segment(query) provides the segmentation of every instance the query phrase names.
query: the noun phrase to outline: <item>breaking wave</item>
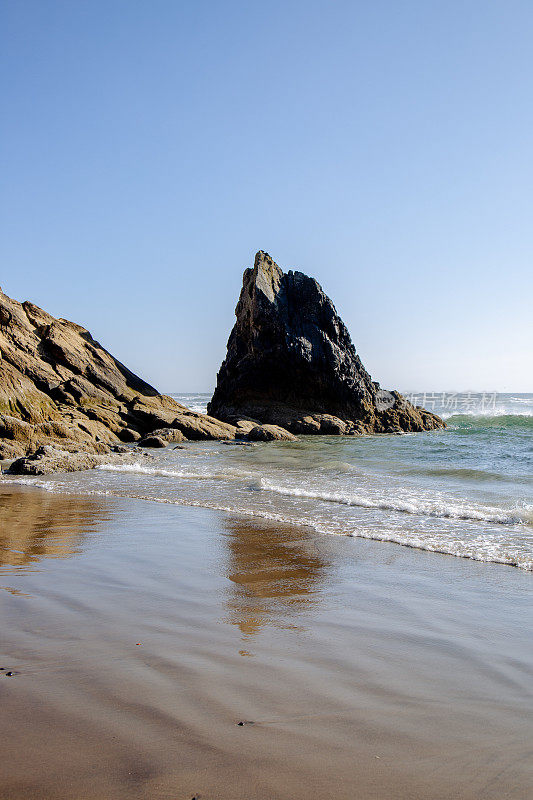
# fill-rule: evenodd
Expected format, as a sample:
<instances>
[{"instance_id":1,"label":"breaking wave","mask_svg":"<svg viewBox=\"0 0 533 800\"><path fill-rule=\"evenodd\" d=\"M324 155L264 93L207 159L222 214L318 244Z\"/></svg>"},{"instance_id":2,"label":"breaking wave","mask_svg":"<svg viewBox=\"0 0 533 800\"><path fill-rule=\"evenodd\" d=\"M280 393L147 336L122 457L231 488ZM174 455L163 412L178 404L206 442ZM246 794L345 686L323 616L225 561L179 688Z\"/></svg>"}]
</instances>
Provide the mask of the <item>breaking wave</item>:
<instances>
[{"instance_id":1,"label":"breaking wave","mask_svg":"<svg viewBox=\"0 0 533 800\"><path fill-rule=\"evenodd\" d=\"M414 498L404 499L387 499L317 490L312 490L301 487L283 486L243 470L235 470L195 472L184 470L172 470L145 466L138 463L123 465L102 464L96 469L104 471L164 477L174 479L196 480L237 481L245 479L249 490L266 491L289 497L303 498L361 508L397 512L421 516L489 523L503 525L527 524L529 520L527 515L493 508L478 508L462 504L443 503L437 500L418 499Z\"/></svg>"},{"instance_id":2,"label":"breaking wave","mask_svg":"<svg viewBox=\"0 0 533 800\"><path fill-rule=\"evenodd\" d=\"M253 473L241 470L230 468L220 472L206 471L198 472L187 470L171 470L162 468L148 467L137 462L130 464L105 464L99 465L95 468L100 471L136 474L142 474L150 476L156 476L172 478L179 478L195 480L237 480L253 476Z\"/></svg>"},{"instance_id":3,"label":"breaking wave","mask_svg":"<svg viewBox=\"0 0 533 800\"><path fill-rule=\"evenodd\" d=\"M302 488L292 487L285 487L273 484L261 478L259 488L287 496L301 497L369 509L378 509L425 516L508 525L519 524L527 521L517 514L493 509L479 509L462 505L443 504L437 501L418 500L413 498L406 500L388 500L357 496L348 496L337 493L307 490Z\"/></svg>"}]
</instances>

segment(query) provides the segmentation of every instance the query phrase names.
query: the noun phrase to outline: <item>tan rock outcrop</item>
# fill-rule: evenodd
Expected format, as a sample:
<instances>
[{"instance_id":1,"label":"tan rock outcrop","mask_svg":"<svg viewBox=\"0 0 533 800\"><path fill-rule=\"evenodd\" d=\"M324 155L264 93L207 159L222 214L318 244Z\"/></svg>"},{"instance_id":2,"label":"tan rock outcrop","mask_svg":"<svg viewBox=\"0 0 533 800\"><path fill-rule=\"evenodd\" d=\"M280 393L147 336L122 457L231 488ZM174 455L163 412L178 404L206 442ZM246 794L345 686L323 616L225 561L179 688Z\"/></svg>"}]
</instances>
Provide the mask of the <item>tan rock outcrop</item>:
<instances>
[{"instance_id":1,"label":"tan rock outcrop","mask_svg":"<svg viewBox=\"0 0 533 800\"><path fill-rule=\"evenodd\" d=\"M16 460L11 464L9 470L10 474L41 475L56 472L69 472L93 469L103 464L124 463L131 463L147 455L141 451L132 451L128 453L121 452L124 448L120 448L120 452L110 452L103 454L84 452L70 452L51 445L43 445L30 455Z\"/></svg>"},{"instance_id":2,"label":"tan rock outcrop","mask_svg":"<svg viewBox=\"0 0 533 800\"><path fill-rule=\"evenodd\" d=\"M282 427L270 424L264 424L262 425L255 425L246 435L246 439L250 441L297 441L297 437Z\"/></svg>"},{"instance_id":3,"label":"tan rock outcrop","mask_svg":"<svg viewBox=\"0 0 533 800\"><path fill-rule=\"evenodd\" d=\"M160 428L175 430L175 434L164 437L169 441L188 439L221 439L234 438L236 428L232 425L191 411L168 396L163 395L132 372L101 346L84 327L63 319L57 319L30 302L19 303L0 291L0 459L11 459L31 453L41 446L58 445L62 451L73 453L80 450L97 455L109 452L111 447L120 441L132 443Z\"/></svg>"}]
</instances>

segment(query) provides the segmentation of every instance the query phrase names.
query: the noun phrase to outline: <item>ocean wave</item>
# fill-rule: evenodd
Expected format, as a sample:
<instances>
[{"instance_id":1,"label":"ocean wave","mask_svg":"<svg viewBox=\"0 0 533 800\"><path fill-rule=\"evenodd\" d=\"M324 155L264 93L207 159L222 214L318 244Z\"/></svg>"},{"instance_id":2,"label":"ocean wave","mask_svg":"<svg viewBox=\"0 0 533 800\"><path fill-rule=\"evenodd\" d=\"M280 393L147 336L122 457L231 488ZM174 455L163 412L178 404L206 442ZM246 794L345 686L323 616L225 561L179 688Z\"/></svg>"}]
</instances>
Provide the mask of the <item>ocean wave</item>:
<instances>
[{"instance_id":1,"label":"ocean wave","mask_svg":"<svg viewBox=\"0 0 533 800\"><path fill-rule=\"evenodd\" d=\"M136 462L132 464L105 464L99 465L95 468L100 471L135 474L173 478L179 478L197 480L237 480L253 477L253 473L233 468L229 468L222 472L214 472L210 471L198 472L183 470L174 470L152 467L148 467Z\"/></svg>"},{"instance_id":2,"label":"ocean wave","mask_svg":"<svg viewBox=\"0 0 533 800\"><path fill-rule=\"evenodd\" d=\"M367 509L372 509L448 519L490 523L500 525L531 524L531 514L525 509L518 511L507 511L494 508L469 506L464 504L444 503L437 500L426 500L417 498L401 499L376 498L359 495L350 495L334 492L279 485L255 473L230 468L222 472L205 471L199 472L151 467L136 464L109 464L99 465L96 469L101 471L134 474L185 480L246 481L248 490L255 491L268 491L279 495L320 501Z\"/></svg>"},{"instance_id":3,"label":"ocean wave","mask_svg":"<svg viewBox=\"0 0 533 800\"><path fill-rule=\"evenodd\" d=\"M457 426L464 427L470 427L474 426L481 429L486 428L504 428L509 429L518 428L533 429L533 412L510 413L507 411L495 411L494 413L488 414L456 414L458 413L450 414L445 413L440 415L446 420L449 427Z\"/></svg>"},{"instance_id":4,"label":"ocean wave","mask_svg":"<svg viewBox=\"0 0 533 800\"><path fill-rule=\"evenodd\" d=\"M533 483L533 476L510 475L484 470L469 468L445 467L428 467L412 467L403 469L403 474L428 476L433 477L446 477L477 482L505 482L515 484L524 484L528 485Z\"/></svg>"},{"instance_id":5,"label":"ocean wave","mask_svg":"<svg viewBox=\"0 0 533 800\"><path fill-rule=\"evenodd\" d=\"M459 413L456 411L444 411L438 415L447 420L452 420L456 419L460 420L477 421L481 424L492 424L495 419L499 424L503 424L507 421L511 424L530 424L533 419L533 409L520 409L520 411L509 411L509 409L495 409L492 411L484 411L483 414L463 412Z\"/></svg>"},{"instance_id":6,"label":"ocean wave","mask_svg":"<svg viewBox=\"0 0 533 800\"><path fill-rule=\"evenodd\" d=\"M356 539L359 538L374 541L395 544L412 549L482 562L512 566L527 571L533 571L533 558L499 551L503 543L495 542L493 538L477 538L474 544L463 541L437 542L433 540L423 539L415 534L408 535L390 531L365 530L359 526L356 530L336 530L329 524L301 516L256 509L238 507L205 500L179 499L163 498L146 495L119 493L112 492L115 496L186 507L198 507L246 517L257 518L310 529L319 534L328 535L338 535Z\"/></svg>"},{"instance_id":7,"label":"ocean wave","mask_svg":"<svg viewBox=\"0 0 533 800\"><path fill-rule=\"evenodd\" d=\"M375 499L370 497L347 495L331 492L276 485L261 477L258 484L260 489L276 493L281 495L313 499L361 508L393 511L421 516L425 516L508 525L520 524L526 522L518 513L512 513L489 508L476 508L463 505L416 499L403 500Z\"/></svg>"},{"instance_id":8,"label":"ocean wave","mask_svg":"<svg viewBox=\"0 0 533 800\"><path fill-rule=\"evenodd\" d=\"M198 393L170 393L170 396L182 405L195 412L205 414L207 413L207 405L212 394Z\"/></svg>"},{"instance_id":9,"label":"ocean wave","mask_svg":"<svg viewBox=\"0 0 533 800\"><path fill-rule=\"evenodd\" d=\"M62 488L58 482L52 481L48 481L33 477L8 477L2 476L0 480L0 485L9 484L23 486L29 486L51 492L61 492Z\"/></svg>"},{"instance_id":10,"label":"ocean wave","mask_svg":"<svg viewBox=\"0 0 533 800\"><path fill-rule=\"evenodd\" d=\"M329 521L317 519L314 515L310 518L298 511L292 513L286 510L278 513L264 509L256 509L236 504L212 501L205 497L197 500L190 498L172 498L150 495L126 489L80 489L80 487L41 479L22 478L2 479L1 484L6 483L30 486L43 490L68 494L98 495L120 499L125 498L179 506L204 508L245 517L265 519L283 524L307 528L324 535L337 535L395 544L408 548L482 562L512 566L527 571L533 571L533 560L529 553L509 552L507 542L493 535L477 537L473 540L438 540L425 534L422 536L414 531L402 532L384 529L366 529L360 525L354 528L336 525ZM533 522L533 506L528 506L523 512L528 511ZM374 504L367 507L379 507Z\"/></svg>"}]
</instances>

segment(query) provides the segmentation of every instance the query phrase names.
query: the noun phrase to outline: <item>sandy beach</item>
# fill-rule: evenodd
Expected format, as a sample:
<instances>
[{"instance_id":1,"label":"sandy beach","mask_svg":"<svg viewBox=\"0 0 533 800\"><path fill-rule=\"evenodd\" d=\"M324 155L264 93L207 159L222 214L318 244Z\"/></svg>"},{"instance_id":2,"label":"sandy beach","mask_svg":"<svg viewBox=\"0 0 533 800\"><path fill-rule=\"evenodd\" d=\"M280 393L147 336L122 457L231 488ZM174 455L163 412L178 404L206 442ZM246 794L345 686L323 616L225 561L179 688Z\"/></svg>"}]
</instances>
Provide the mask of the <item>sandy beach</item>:
<instances>
[{"instance_id":1,"label":"sandy beach","mask_svg":"<svg viewBox=\"0 0 533 800\"><path fill-rule=\"evenodd\" d=\"M428 799L525 800L532 792L532 706L533 644L530 626L531 575L506 566L477 563L377 542L314 534L308 530L240 518L217 512L137 500L56 494L6 485L0 492L2 640L0 690L2 733L1 797L8 799L178 798L211 800Z\"/></svg>"}]
</instances>

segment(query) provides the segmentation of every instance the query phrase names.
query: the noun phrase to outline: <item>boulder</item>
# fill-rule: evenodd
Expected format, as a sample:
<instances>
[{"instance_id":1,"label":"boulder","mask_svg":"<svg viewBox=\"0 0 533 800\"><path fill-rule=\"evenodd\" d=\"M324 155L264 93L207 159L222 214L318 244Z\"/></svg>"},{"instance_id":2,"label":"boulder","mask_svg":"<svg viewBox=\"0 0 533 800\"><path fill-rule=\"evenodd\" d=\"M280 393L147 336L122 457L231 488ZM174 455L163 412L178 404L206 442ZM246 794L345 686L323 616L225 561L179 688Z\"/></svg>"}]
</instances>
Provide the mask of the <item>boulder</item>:
<instances>
[{"instance_id":1,"label":"boulder","mask_svg":"<svg viewBox=\"0 0 533 800\"><path fill-rule=\"evenodd\" d=\"M182 432L185 438L193 440L235 438L235 426L206 415L196 413L177 403L170 398L165 397L162 401L155 403L151 400L137 399L131 406L130 413L132 419L136 421L137 426L141 426L150 431L163 428L172 428Z\"/></svg>"},{"instance_id":2,"label":"boulder","mask_svg":"<svg viewBox=\"0 0 533 800\"><path fill-rule=\"evenodd\" d=\"M260 424L257 420L244 419L235 421L236 433L236 437L239 438L247 434L255 427Z\"/></svg>"},{"instance_id":3,"label":"boulder","mask_svg":"<svg viewBox=\"0 0 533 800\"><path fill-rule=\"evenodd\" d=\"M142 438L140 434L136 431L130 428L126 427L119 431L118 438L122 441L128 443L133 443L137 442Z\"/></svg>"},{"instance_id":4,"label":"boulder","mask_svg":"<svg viewBox=\"0 0 533 800\"><path fill-rule=\"evenodd\" d=\"M247 440L252 441L297 441L297 437L292 434L283 428L275 425L266 424L262 425L256 425L245 435Z\"/></svg>"},{"instance_id":5,"label":"boulder","mask_svg":"<svg viewBox=\"0 0 533 800\"><path fill-rule=\"evenodd\" d=\"M140 440L138 444L142 447L149 448L163 448L167 446L168 442L160 436L152 435L148 435Z\"/></svg>"},{"instance_id":6,"label":"boulder","mask_svg":"<svg viewBox=\"0 0 533 800\"><path fill-rule=\"evenodd\" d=\"M315 415L315 420L320 426L319 431L321 435L343 435L347 433L348 423L334 416L326 414L322 414L320 415Z\"/></svg>"},{"instance_id":7,"label":"boulder","mask_svg":"<svg viewBox=\"0 0 533 800\"><path fill-rule=\"evenodd\" d=\"M279 426L293 433L326 434L382 433L394 430L428 430L444 427L443 421L432 413L414 407L396 392L383 392L365 369L356 351L346 327L337 313L333 304L316 281L300 272L283 272L267 253L258 251L253 268L244 271L242 291L236 308L236 322L228 341L227 354L218 374L216 388L208 407L208 414L234 424L245 418Z\"/></svg>"},{"instance_id":8,"label":"boulder","mask_svg":"<svg viewBox=\"0 0 533 800\"><path fill-rule=\"evenodd\" d=\"M175 428L161 428L154 431L149 435L155 437L159 437L163 439L168 443L181 443L187 440L183 433L179 429Z\"/></svg>"},{"instance_id":9,"label":"boulder","mask_svg":"<svg viewBox=\"0 0 533 800\"><path fill-rule=\"evenodd\" d=\"M205 440L214 439L218 440L233 439L236 433L236 429L234 425L226 423L212 417L188 411L183 413L178 414L173 423L173 426L182 432L187 439L194 440Z\"/></svg>"},{"instance_id":10,"label":"boulder","mask_svg":"<svg viewBox=\"0 0 533 800\"><path fill-rule=\"evenodd\" d=\"M311 415L301 416L296 415L291 421L291 429L294 433L310 435L315 434L321 434L321 423L316 417Z\"/></svg>"},{"instance_id":11,"label":"boulder","mask_svg":"<svg viewBox=\"0 0 533 800\"><path fill-rule=\"evenodd\" d=\"M130 463L139 457L139 452L97 454L85 452L70 452L49 445L45 445L38 448L34 453L29 456L17 459L9 467L8 474L27 475L41 475L56 472L68 472L92 469L102 464L113 463L111 464Z\"/></svg>"}]
</instances>

